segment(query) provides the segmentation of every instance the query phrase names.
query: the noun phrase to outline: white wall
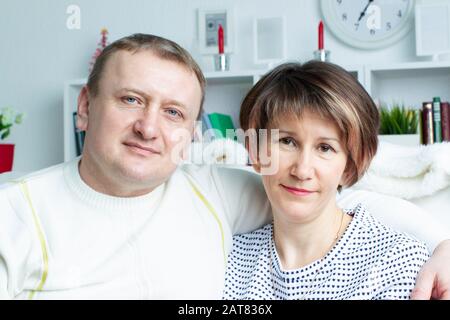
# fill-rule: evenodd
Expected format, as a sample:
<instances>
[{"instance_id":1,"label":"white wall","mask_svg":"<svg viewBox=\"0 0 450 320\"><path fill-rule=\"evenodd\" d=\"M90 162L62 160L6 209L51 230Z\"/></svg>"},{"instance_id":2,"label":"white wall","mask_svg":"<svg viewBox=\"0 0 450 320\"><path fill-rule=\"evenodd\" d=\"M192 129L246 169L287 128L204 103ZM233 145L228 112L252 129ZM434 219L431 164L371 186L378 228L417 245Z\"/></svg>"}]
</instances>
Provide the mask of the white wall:
<instances>
[{"instance_id":1,"label":"white wall","mask_svg":"<svg viewBox=\"0 0 450 320\"><path fill-rule=\"evenodd\" d=\"M96 48L101 27L107 27L110 32L109 39L113 40L132 33L140 32L157 34L176 41L190 51L206 71L212 70L211 57L205 58L200 56L196 47L197 28L196 19L196 7L233 5L235 9L237 46L232 62L233 69L254 69L252 39L252 19L257 16L285 16L287 31L287 53L289 59L310 60L317 45L316 30L320 17L319 2L315 0L186 0L132 0L122 1L90 0L1 0L0 5L0 107L10 105L28 114L23 125L14 127L11 137L5 142L16 143L16 154L14 170L28 172L61 162L63 158L63 85L65 80L87 77L90 58ZM363 64L381 61L399 62L416 60L413 28L410 34L391 47L376 51L359 51L343 45L328 32L326 36L326 48L332 51L332 61L341 64ZM77 4L81 10L81 30L69 30L66 26L66 10L69 4Z\"/></svg>"}]
</instances>

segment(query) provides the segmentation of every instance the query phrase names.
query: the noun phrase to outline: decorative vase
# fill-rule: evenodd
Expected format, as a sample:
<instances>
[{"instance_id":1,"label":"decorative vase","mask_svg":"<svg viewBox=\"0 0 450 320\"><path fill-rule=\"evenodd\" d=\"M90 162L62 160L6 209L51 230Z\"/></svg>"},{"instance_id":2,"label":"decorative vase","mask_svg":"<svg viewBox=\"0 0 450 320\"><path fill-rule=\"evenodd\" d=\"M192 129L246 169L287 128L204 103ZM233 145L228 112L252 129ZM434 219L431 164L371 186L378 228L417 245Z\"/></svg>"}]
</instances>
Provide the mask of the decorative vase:
<instances>
[{"instance_id":1,"label":"decorative vase","mask_svg":"<svg viewBox=\"0 0 450 320\"><path fill-rule=\"evenodd\" d=\"M14 154L14 149L15 145L13 144L0 144L0 173L12 171Z\"/></svg>"}]
</instances>

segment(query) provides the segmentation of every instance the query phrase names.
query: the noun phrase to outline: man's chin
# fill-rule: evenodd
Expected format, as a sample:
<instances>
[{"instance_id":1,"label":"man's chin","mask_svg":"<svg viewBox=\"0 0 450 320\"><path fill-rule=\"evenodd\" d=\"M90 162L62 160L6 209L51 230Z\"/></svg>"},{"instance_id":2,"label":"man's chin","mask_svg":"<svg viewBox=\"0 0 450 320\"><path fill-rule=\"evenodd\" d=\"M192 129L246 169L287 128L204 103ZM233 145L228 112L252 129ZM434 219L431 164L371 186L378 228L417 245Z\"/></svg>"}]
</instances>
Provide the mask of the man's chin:
<instances>
[{"instance_id":1,"label":"man's chin","mask_svg":"<svg viewBox=\"0 0 450 320\"><path fill-rule=\"evenodd\" d=\"M126 180L139 184L147 184L162 183L168 179L177 168L173 168L173 170L171 170L163 169L165 170L152 168L150 171L148 167L143 168L135 167L127 167L122 170L122 174Z\"/></svg>"}]
</instances>

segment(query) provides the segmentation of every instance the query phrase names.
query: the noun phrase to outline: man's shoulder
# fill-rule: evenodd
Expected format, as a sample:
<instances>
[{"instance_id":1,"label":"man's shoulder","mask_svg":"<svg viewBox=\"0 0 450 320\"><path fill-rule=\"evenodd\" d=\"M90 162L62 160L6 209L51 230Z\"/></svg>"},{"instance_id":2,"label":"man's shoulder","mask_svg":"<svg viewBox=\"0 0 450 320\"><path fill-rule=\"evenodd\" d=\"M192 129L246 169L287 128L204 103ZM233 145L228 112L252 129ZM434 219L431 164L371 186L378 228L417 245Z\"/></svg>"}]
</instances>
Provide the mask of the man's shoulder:
<instances>
[{"instance_id":1,"label":"man's shoulder","mask_svg":"<svg viewBox=\"0 0 450 320\"><path fill-rule=\"evenodd\" d=\"M190 164L182 166L181 170L192 178L203 187L210 189L214 185L224 185L227 187L233 185L237 187L246 185L255 187L262 186L261 179L259 175L250 167L244 166L211 165L192 165Z\"/></svg>"},{"instance_id":2,"label":"man's shoulder","mask_svg":"<svg viewBox=\"0 0 450 320\"><path fill-rule=\"evenodd\" d=\"M24 184L28 185L38 183L41 181L45 181L60 178L63 173L63 169L67 163L63 163L55 165L49 167L16 177L8 180L1 184L0 185L0 194L19 188L20 186Z\"/></svg>"}]
</instances>

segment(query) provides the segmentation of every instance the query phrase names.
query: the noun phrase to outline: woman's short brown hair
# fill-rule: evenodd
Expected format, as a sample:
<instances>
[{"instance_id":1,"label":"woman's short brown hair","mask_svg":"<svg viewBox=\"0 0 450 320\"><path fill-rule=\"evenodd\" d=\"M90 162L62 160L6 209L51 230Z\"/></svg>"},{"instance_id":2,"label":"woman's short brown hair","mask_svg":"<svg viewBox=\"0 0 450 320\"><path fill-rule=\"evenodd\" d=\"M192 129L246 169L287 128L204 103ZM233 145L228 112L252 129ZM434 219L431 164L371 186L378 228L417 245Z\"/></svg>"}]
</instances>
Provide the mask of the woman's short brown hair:
<instances>
[{"instance_id":1,"label":"woman's short brown hair","mask_svg":"<svg viewBox=\"0 0 450 320\"><path fill-rule=\"evenodd\" d=\"M377 151L379 123L379 113L375 104L367 92L351 74L339 66L330 63L315 61L311 61L304 64L296 63L286 63L277 67L262 77L246 96L243 101L240 112L240 122L242 129L265 129L274 128L282 118L295 116L300 120L304 111L312 112L332 121L339 129L342 141L347 151L348 156L345 179L345 186L349 187L356 183L364 174Z\"/></svg>"}]
</instances>

